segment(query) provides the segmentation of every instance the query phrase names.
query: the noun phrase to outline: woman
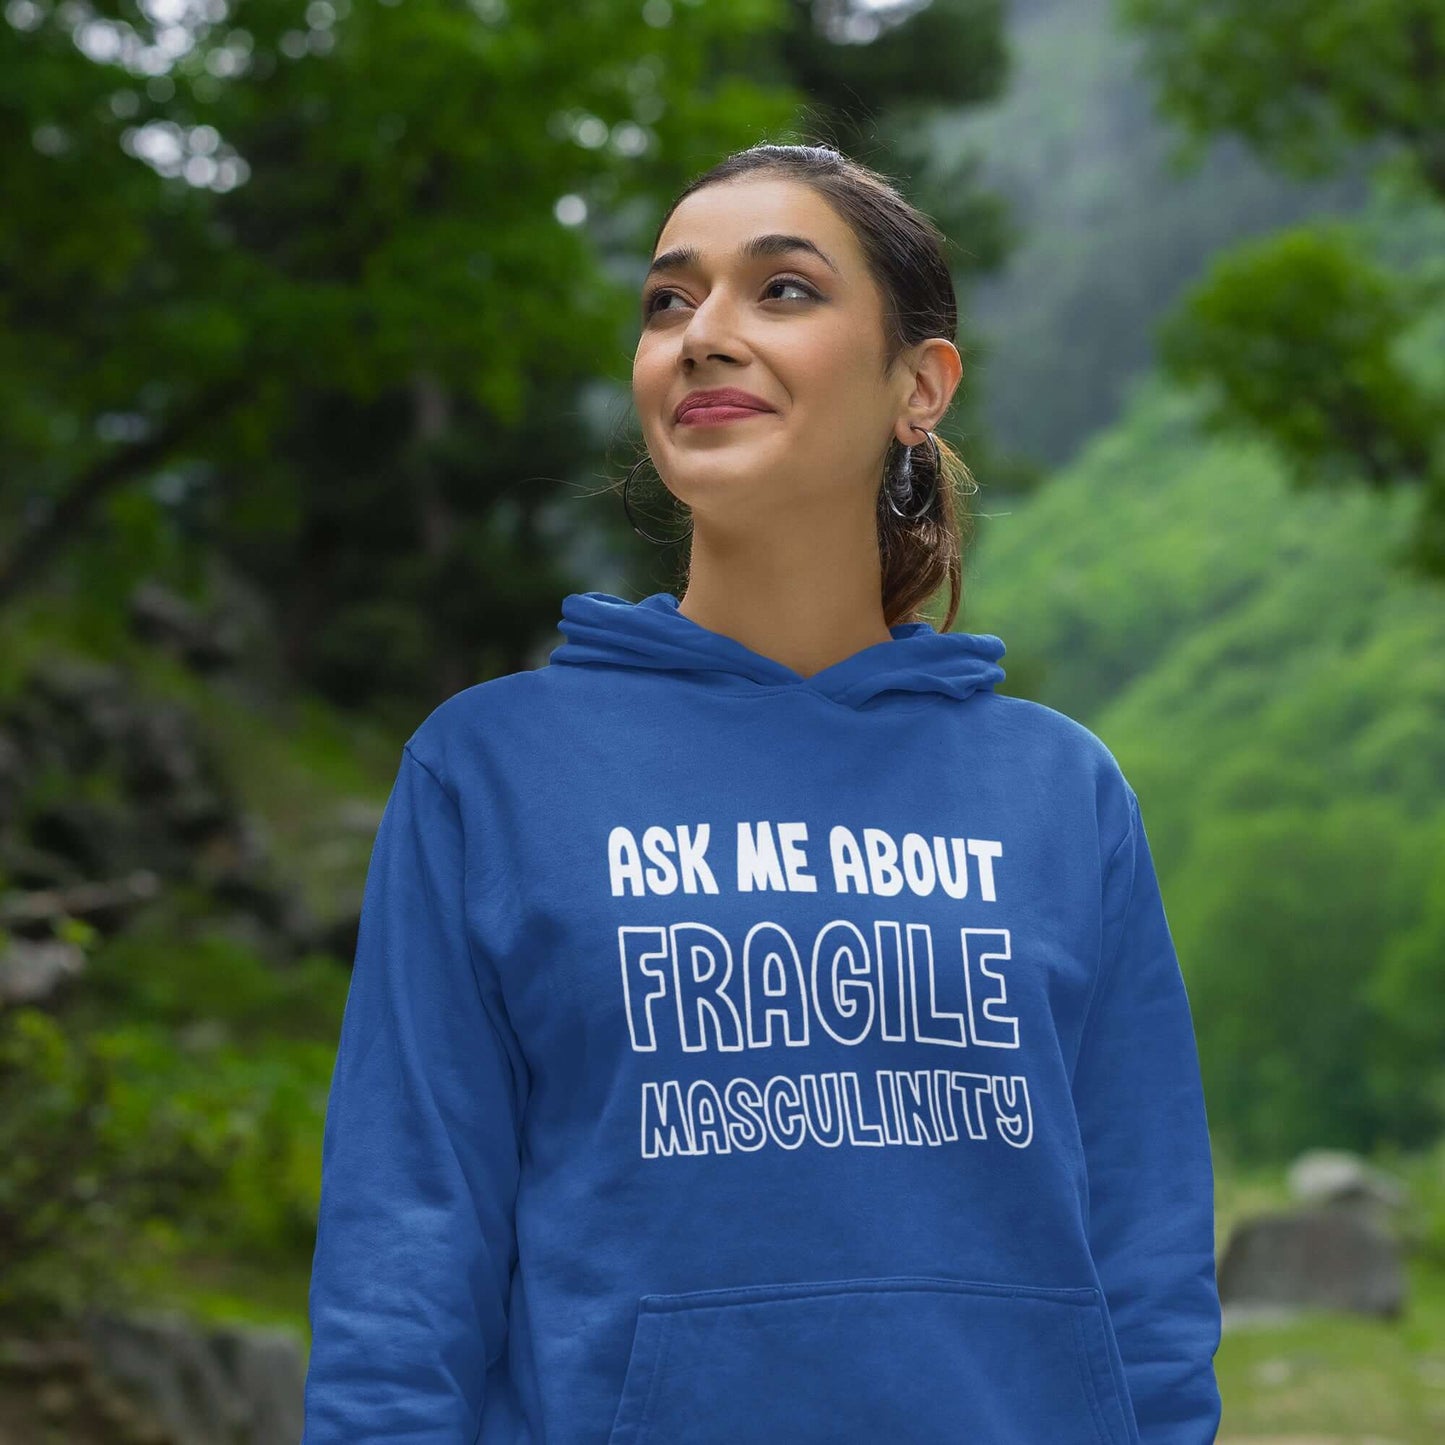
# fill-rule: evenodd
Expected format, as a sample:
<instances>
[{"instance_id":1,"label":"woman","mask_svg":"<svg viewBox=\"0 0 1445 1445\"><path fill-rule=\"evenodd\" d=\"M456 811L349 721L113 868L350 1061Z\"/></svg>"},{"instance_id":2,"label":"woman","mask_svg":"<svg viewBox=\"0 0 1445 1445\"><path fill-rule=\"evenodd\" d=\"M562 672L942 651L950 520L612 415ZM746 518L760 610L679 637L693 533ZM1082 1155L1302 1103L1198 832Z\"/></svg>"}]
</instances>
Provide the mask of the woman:
<instances>
[{"instance_id":1,"label":"woman","mask_svg":"<svg viewBox=\"0 0 1445 1445\"><path fill-rule=\"evenodd\" d=\"M763 145L731 157L690 186L662 222L643 294L633 390L652 462L693 521L685 596L569 595L549 665L470 686L438 707L409 739L375 844L326 1124L304 1445L541 1445L945 1445L1206 1445L1219 1423L1212 1163L1191 1016L1135 794L1099 738L1051 708L1002 694L999 637L934 629L916 610L949 580L948 628L960 600L955 492L968 473L935 434L961 377L953 287L937 230L878 175L826 148Z\"/></svg>"}]
</instances>

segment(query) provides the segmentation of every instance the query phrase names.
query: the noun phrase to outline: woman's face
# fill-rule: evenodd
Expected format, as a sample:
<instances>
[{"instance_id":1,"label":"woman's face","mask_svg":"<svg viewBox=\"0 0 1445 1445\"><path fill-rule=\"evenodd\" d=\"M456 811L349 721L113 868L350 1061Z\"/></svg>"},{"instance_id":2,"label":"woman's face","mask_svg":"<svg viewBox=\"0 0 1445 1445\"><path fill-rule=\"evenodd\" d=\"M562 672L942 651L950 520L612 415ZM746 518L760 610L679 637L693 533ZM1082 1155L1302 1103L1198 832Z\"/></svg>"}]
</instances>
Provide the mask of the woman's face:
<instances>
[{"instance_id":1,"label":"woman's face","mask_svg":"<svg viewBox=\"0 0 1445 1445\"><path fill-rule=\"evenodd\" d=\"M700 515L735 519L846 498L872 508L895 425L903 438L902 408L912 390L913 375L901 365L887 381L883 376L883 300L850 229L817 192L800 182L773 177L737 179L704 187L677 206L661 236L641 297L641 331L632 369L634 398L652 460L673 494ZM745 390L768 410L737 413L705 412L679 420L675 411L690 393L723 388ZM763 254L745 254L745 244L767 237L801 238L823 253L774 241Z\"/></svg>"}]
</instances>

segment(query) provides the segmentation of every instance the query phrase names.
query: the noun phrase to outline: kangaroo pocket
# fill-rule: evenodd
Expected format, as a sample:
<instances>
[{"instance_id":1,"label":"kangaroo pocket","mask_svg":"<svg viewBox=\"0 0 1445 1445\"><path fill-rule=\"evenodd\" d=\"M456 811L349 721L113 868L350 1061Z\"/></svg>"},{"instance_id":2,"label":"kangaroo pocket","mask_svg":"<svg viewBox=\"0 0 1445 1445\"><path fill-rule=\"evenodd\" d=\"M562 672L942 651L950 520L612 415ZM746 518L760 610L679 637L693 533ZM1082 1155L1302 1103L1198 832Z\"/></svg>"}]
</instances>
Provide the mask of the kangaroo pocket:
<instances>
[{"instance_id":1,"label":"kangaroo pocket","mask_svg":"<svg viewBox=\"0 0 1445 1445\"><path fill-rule=\"evenodd\" d=\"M767 1285L641 1297L630 1356L609 1445L1015 1445L1131 1445L1136 1440L1113 1366L1100 1293L1092 1287L1058 1288L927 1277L892 1277Z\"/></svg>"}]
</instances>

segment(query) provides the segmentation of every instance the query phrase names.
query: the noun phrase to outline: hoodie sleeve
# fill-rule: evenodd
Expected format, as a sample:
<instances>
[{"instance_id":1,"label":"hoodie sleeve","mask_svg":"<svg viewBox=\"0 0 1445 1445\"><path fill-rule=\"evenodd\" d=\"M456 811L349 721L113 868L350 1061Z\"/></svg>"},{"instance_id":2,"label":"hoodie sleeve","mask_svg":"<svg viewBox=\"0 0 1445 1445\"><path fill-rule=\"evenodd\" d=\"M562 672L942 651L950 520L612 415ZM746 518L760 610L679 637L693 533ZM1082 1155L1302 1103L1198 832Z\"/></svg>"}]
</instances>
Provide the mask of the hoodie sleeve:
<instances>
[{"instance_id":1,"label":"hoodie sleeve","mask_svg":"<svg viewBox=\"0 0 1445 1445\"><path fill-rule=\"evenodd\" d=\"M1074 1080L1074 1093L1087 1169L1089 1239L1119 1346L1142 1445L1208 1445L1215 1440L1222 1409L1213 1363L1222 1328L1215 1270L1213 1166L1192 1016L1135 793L1128 783L1129 829L1105 867L1102 963L1086 1019Z\"/></svg>"},{"instance_id":2,"label":"hoodie sleeve","mask_svg":"<svg viewBox=\"0 0 1445 1445\"><path fill-rule=\"evenodd\" d=\"M408 744L376 835L365 885L357 946L325 1117L318 1224L309 1295L311 1341L305 1386L303 1445L456 1445L474 1440L480 1425L488 1370L504 1351L514 1239L512 1212L519 1172L519 1108L524 1066L492 981L476 965L465 924L463 835L456 801Z\"/></svg>"}]
</instances>

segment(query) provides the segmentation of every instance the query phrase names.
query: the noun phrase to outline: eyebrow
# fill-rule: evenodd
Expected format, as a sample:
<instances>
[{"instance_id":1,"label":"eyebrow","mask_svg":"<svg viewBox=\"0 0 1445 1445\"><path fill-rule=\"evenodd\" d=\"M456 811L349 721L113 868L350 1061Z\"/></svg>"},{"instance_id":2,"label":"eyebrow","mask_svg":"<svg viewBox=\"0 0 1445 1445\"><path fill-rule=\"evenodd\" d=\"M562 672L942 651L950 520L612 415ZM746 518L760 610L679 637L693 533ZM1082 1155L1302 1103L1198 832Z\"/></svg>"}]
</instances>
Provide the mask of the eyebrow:
<instances>
[{"instance_id":1,"label":"eyebrow","mask_svg":"<svg viewBox=\"0 0 1445 1445\"><path fill-rule=\"evenodd\" d=\"M837 274L841 275L840 267L819 247L806 237L784 234L770 233L751 237L738 248L739 258L750 259L802 251L816 256ZM673 272L697 265L701 259L699 249L693 246L681 246L663 253L653 260L647 272L648 277L660 272Z\"/></svg>"}]
</instances>

